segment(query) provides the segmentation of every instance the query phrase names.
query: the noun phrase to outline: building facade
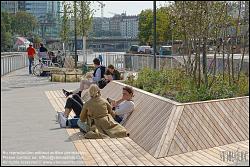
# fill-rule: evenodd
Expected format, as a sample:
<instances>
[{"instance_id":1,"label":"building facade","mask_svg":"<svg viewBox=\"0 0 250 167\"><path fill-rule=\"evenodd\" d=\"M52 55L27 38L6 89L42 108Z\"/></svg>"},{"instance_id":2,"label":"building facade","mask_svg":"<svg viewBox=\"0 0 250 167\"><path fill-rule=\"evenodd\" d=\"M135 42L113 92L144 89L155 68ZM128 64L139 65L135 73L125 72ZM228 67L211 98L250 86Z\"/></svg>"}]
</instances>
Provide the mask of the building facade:
<instances>
[{"instance_id":1,"label":"building facade","mask_svg":"<svg viewBox=\"0 0 250 167\"><path fill-rule=\"evenodd\" d=\"M14 15L17 11L18 13L18 1L1 1L1 11L4 11L10 13L14 13Z\"/></svg>"},{"instance_id":2,"label":"building facade","mask_svg":"<svg viewBox=\"0 0 250 167\"><path fill-rule=\"evenodd\" d=\"M40 37L46 40L49 39L58 38L59 36L60 29L59 22L59 12L61 9L61 1L1 1L1 10L9 13L13 13L15 14L19 11L26 11L26 12L31 14L36 17L39 25L39 28L36 29L34 33L38 34Z\"/></svg>"},{"instance_id":3,"label":"building facade","mask_svg":"<svg viewBox=\"0 0 250 167\"><path fill-rule=\"evenodd\" d=\"M138 34L138 25L139 21L138 16L124 16L122 19L120 26L121 34L122 37L131 38L137 38Z\"/></svg>"}]
</instances>

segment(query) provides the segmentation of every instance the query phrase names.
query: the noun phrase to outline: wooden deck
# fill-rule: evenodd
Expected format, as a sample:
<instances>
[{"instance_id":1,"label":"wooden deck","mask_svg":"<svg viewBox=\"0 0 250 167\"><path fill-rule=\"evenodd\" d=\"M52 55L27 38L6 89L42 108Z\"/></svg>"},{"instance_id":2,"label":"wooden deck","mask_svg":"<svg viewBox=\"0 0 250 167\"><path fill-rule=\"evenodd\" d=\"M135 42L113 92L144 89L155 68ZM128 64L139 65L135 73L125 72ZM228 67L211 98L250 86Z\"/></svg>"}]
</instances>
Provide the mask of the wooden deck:
<instances>
[{"instance_id":1,"label":"wooden deck","mask_svg":"<svg viewBox=\"0 0 250 167\"><path fill-rule=\"evenodd\" d=\"M134 97L136 108L127 122L125 126L130 132L130 138L106 139L85 139L79 129L66 128L69 135L69 139L73 142L76 148L81 154L83 160L86 165L180 165L229 165L235 163L235 161L223 160L223 153L239 151L248 154L241 154L246 155L246 159L249 160L249 108L249 97L241 98L237 98L237 106L233 106L232 101L223 101L228 108L226 111L216 100L213 104L205 103L190 103L185 104L174 102L173 101L155 96L141 90L135 89L135 97ZM48 91L46 94L56 111L64 111L64 107L66 99L60 90L58 91ZM122 91L122 83L117 84L112 82L102 90L103 97L118 98Z\"/></svg>"}]
</instances>

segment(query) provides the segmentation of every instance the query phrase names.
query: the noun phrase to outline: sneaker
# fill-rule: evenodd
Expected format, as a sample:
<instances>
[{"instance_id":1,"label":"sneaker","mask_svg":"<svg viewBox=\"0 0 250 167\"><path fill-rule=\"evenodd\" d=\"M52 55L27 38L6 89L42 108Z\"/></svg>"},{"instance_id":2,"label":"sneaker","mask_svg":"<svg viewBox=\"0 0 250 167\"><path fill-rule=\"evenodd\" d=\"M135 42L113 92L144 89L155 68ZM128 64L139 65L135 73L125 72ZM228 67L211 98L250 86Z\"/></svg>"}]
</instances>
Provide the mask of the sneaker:
<instances>
[{"instance_id":1,"label":"sneaker","mask_svg":"<svg viewBox=\"0 0 250 167\"><path fill-rule=\"evenodd\" d=\"M73 94L73 92L69 92L64 89L62 89L64 95L67 97L72 94Z\"/></svg>"},{"instance_id":2,"label":"sneaker","mask_svg":"<svg viewBox=\"0 0 250 167\"><path fill-rule=\"evenodd\" d=\"M65 118L62 114L59 119L59 123L61 128L65 128L66 126L67 118Z\"/></svg>"},{"instance_id":3,"label":"sneaker","mask_svg":"<svg viewBox=\"0 0 250 167\"><path fill-rule=\"evenodd\" d=\"M54 116L56 117L56 122L59 122L60 118L60 114L63 112L56 112L58 113Z\"/></svg>"}]
</instances>

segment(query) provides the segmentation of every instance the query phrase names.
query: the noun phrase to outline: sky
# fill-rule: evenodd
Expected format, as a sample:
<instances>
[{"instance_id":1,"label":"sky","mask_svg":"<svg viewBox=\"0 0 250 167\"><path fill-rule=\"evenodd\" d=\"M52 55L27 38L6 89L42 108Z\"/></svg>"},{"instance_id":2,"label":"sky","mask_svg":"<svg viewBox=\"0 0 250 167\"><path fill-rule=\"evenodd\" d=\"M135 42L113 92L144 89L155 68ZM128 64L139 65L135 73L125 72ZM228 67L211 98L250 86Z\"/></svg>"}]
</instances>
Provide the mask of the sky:
<instances>
[{"instance_id":1,"label":"sky","mask_svg":"<svg viewBox=\"0 0 250 167\"><path fill-rule=\"evenodd\" d=\"M140 14L141 10L146 9L152 9L153 11L153 1L99 1L102 2L105 4L104 11L104 17L113 17L114 13L119 14L126 12L127 15L136 15ZM92 4L92 6L96 11L94 15L94 17L101 17L101 9L100 4L96 1L91 1L95 3ZM158 1L157 0L156 5L157 8L167 3L167 1Z\"/></svg>"}]
</instances>

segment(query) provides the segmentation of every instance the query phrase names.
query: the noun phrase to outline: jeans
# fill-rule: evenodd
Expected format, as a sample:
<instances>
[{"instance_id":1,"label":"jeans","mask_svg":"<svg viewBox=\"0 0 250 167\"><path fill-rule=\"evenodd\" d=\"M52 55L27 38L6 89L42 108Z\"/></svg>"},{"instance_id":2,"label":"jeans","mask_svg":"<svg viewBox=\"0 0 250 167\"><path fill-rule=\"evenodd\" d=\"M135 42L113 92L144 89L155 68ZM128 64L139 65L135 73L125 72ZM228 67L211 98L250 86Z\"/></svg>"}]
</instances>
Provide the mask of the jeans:
<instances>
[{"instance_id":1,"label":"jeans","mask_svg":"<svg viewBox=\"0 0 250 167\"><path fill-rule=\"evenodd\" d=\"M77 122L77 124L81 131L84 131L82 132L87 133L89 128L89 127L86 122L83 122L79 119Z\"/></svg>"},{"instance_id":2,"label":"jeans","mask_svg":"<svg viewBox=\"0 0 250 167\"><path fill-rule=\"evenodd\" d=\"M33 64L34 60L34 58L29 58L29 74L32 74L32 69L31 68Z\"/></svg>"}]
</instances>

